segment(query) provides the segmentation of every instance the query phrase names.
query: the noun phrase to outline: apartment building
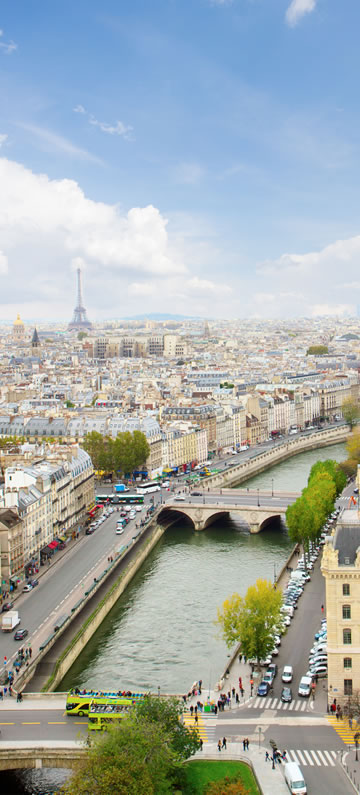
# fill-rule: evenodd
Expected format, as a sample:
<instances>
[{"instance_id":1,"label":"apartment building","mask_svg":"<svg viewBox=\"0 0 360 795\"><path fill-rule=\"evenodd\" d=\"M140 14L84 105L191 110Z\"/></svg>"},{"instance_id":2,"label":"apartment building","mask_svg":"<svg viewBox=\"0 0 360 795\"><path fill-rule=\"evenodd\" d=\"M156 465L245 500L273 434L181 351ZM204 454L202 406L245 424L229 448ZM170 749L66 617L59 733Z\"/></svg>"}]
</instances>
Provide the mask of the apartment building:
<instances>
[{"instance_id":1,"label":"apartment building","mask_svg":"<svg viewBox=\"0 0 360 795\"><path fill-rule=\"evenodd\" d=\"M24 564L24 532L23 523L17 512L11 509L5 508L0 508L0 594L8 593L11 588L16 588L19 581L23 580Z\"/></svg>"}]
</instances>

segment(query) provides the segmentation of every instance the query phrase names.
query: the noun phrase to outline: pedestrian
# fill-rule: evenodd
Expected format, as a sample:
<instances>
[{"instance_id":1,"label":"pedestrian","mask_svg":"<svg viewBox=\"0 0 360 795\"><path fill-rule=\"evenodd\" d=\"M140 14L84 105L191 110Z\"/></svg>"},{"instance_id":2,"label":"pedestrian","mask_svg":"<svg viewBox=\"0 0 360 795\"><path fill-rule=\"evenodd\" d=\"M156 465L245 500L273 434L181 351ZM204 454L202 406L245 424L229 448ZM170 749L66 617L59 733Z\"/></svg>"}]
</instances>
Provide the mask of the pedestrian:
<instances>
[{"instance_id":1,"label":"pedestrian","mask_svg":"<svg viewBox=\"0 0 360 795\"><path fill-rule=\"evenodd\" d=\"M239 690L243 689L242 688L242 679L243 678L239 677Z\"/></svg>"},{"instance_id":2,"label":"pedestrian","mask_svg":"<svg viewBox=\"0 0 360 795\"><path fill-rule=\"evenodd\" d=\"M21 702L21 694L19 691L17 694L17 700L16 698L17 703Z\"/></svg>"},{"instance_id":3,"label":"pedestrian","mask_svg":"<svg viewBox=\"0 0 360 795\"><path fill-rule=\"evenodd\" d=\"M232 697L235 698L235 691L236 693L234 686L232 689Z\"/></svg>"},{"instance_id":4,"label":"pedestrian","mask_svg":"<svg viewBox=\"0 0 360 795\"><path fill-rule=\"evenodd\" d=\"M215 703L214 708L214 714L217 715L218 709L218 707Z\"/></svg>"},{"instance_id":5,"label":"pedestrian","mask_svg":"<svg viewBox=\"0 0 360 795\"><path fill-rule=\"evenodd\" d=\"M246 750L249 750L249 740L247 737L246 742Z\"/></svg>"},{"instance_id":6,"label":"pedestrian","mask_svg":"<svg viewBox=\"0 0 360 795\"><path fill-rule=\"evenodd\" d=\"M244 689L242 686L241 691L241 696L243 699L244 695Z\"/></svg>"},{"instance_id":7,"label":"pedestrian","mask_svg":"<svg viewBox=\"0 0 360 795\"><path fill-rule=\"evenodd\" d=\"M198 683L199 689L199 691L201 691L202 685L202 680L200 679Z\"/></svg>"},{"instance_id":8,"label":"pedestrian","mask_svg":"<svg viewBox=\"0 0 360 795\"><path fill-rule=\"evenodd\" d=\"M239 696L237 692L235 696L236 704L239 704Z\"/></svg>"},{"instance_id":9,"label":"pedestrian","mask_svg":"<svg viewBox=\"0 0 360 795\"><path fill-rule=\"evenodd\" d=\"M222 749L223 747L226 751L227 744L226 746L227 740L226 742L226 738L224 735L222 743Z\"/></svg>"},{"instance_id":10,"label":"pedestrian","mask_svg":"<svg viewBox=\"0 0 360 795\"><path fill-rule=\"evenodd\" d=\"M195 705L194 710L195 716L197 713L198 707L196 706L198 705Z\"/></svg>"},{"instance_id":11,"label":"pedestrian","mask_svg":"<svg viewBox=\"0 0 360 795\"><path fill-rule=\"evenodd\" d=\"M191 716L193 716L193 712L194 708L193 705L190 705L190 712Z\"/></svg>"},{"instance_id":12,"label":"pedestrian","mask_svg":"<svg viewBox=\"0 0 360 795\"><path fill-rule=\"evenodd\" d=\"M244 653L243 658L244 664L246 664L246 659L247 659L245 654Z\"/></svg>"},{"instance_id":13,"label":"pedestrian","mask_svg":"<svg viewBox=\"0 0 360 795\"><path fill-rule=\"evenodd\" d=\"M349 727L352 731L352 719L350 716L348 720L349 726Z\"/></svg>"},{"instance_id":14,"label":"pedestrian","mask_svg":"<svg viewBox=\"0 0 360 795\"><path fill-rule=\"evenodd\" d=\"M244 737L243 742L243 749L245 752L246 748L246 740Z\"/></svg>"},{"instance_id":15,"label":"pedestrian","mask_svg":"<svg viewBox=\"0 0 360 795\"><path fill-rule=\"evenodd\" d=\"M3 692L1 688L0 689L0 699L2 702L3 698Z\"/></svg>"},{"instance_id":16,"label":"pedestrian","mask_svg":"<svg viewBox=\"0 0 360 795\"><path fill-rule=\"evenodd\" d=\"M268 751L266 751L265 756L265 762L267 762L270 758Z\"/></svg>"},{"instance_id":17,"label":"pedestrian","mask_svg":"<svg viewBox=\"0 0 360 795\"><path fill-rule=\"evenodd\" d=\"M321 608L321 612L324 613L324 606L322 603Z\"/></svg>"},{"instance_id":18,"label":"pedestrian","mask_svg":"<svg viewBox=\"0 0 360 795\"><path fill-rule=\"evenodd\" d=\"M340 711L336 710L336 719L339 720L339 712Z\"/></svg>"},{"instance_id":19,"label":"pedestrian","mask_svg":"<svg viewBox=\"0 0 360 795\"><path fill-rule=\"evenodd\" d=\"M9 688L9 695L12 696L12 687L10 683Z\"/></svg>"},{"instance_id":20,"label":"pedestrian","mask_svg":"<svg viewBox=\"0 0 360 795\"><path fill-rule=\"evenodd\" d=\"M218 745L218 751L221 752L221 741L219 738Z\"/></svg>"},{"instance_id":21,"label":"pedestrian","mask_svg":"<svg viewBox=\"0 0 360 795\"><path fill-rule=\"evenodd\" d=\"M194 718L194 722L197 726L198 722L198 716L199 715L195 714Z\"/></svg>"},{"instance_id":22,"label":"pedestrian","mask_svg":"<svg viewBox=\"0 0 360 795\"><path fill-rule=\"evenodd\" d=\"M202 751L203 749L203 742L202 738L199 738L200 748L199 750Z\"/></svg>"},{"instance_id":23,"label":"pedestrian","mask_svg":"<svg viewBox=\"0 0 360 795\"><path fill-rule=\"evenodd\" d=\"M239 654L239 663L243 662L242 661L242 654Z\"/></svg>"}]
</instances>

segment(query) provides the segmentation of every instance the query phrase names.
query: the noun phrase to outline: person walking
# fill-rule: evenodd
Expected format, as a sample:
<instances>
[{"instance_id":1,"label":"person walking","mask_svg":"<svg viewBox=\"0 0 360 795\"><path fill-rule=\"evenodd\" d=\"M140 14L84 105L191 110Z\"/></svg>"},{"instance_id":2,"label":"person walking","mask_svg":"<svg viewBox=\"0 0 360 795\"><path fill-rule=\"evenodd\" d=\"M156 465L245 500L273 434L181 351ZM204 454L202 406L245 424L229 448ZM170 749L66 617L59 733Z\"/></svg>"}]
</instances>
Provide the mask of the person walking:
<instances>
[{"instance_id":1,"label":"person walking","mask_svg":"<svg viewBox=\"0 0 360 795\"><path fill-rule=\"evenodd\" d=\"M202 738L199 738L200 748L199 750L202 751L203 749L203 742Z\"/></svg>"},{"instance_id":2,"label":"person walking","mask_svg":"<svg viewBox=\"0 0 360 795\"><path fill-rule=\"evenodd\" d=\"M218 745L218 751L221 752L221 741L219 738Z\"/></svg>"},{"instance_id":3,"label":"person walking","mask_svg":"<svg viewBox=\"0 0 360 795\"><path fill-rule=\"evenodd\" d=\"M242 686L241 691L241 696L243 699L244 695L244 689Z\"/></svg>"},{"instance_id":4,"label":"person walking","mask_svg":"<svg viewBox=\"0 0 360 795\"><path fill-rule=\"evenodd\" d=\"M198 715L196 714L195 713L194 720L195 725L198 725Z\"/></svg>"},{"instance_id":5,"label":"person walking","mask_svg":"<svg viewBox=\"0 0 360 795\"><path fill-rule=\"evenodd\" d=\"M193 705L190 705L190 713L192 717L193 715L194 708Z\"/></svg>"},{"instance_id":6,"label":"person walking","mask_svg":"<svg viewBox=\"0 0 360 795\"><path fill-rule=\"evenodd\" d=\"M249 750L249 740L247 737L246 742L246 750Z\"/></svg>"},{"instance_id":7,"label":"person walking","mask_svg":"<svg viewBox=\"0 0 360 795\"><path fill-rule=\"evenodd\" d=\"M270 757L268 751L266 751L265 756L265 762L269 761Z\"/></svg>"},{"instance_id":8,"label":"person walking","mask_svg":"<svg viewBox=\"0 0 360 795\"><path fill-rule=\"evenodd\" d=\"M245 752L246 748L246 740L244 737L243 742L243 749Z\"/></svg>"},{"instance_id":9,"label":"person walking","mask_svg":"<svg viewBox=\"0 0 360 795\"><path fill-rule=\"evenodd\" d=\"M243 689L242 688L242 677L239 677L239 690Z\"/></svg>"},{"instance_id":10,"label":"person walking","mask_svg":"<svg viewBox=\"0 0 360 795\"><path fill-rule=\"evenodd\" d=\"M239 663L243 662L242 661L242 654L239 654Z\"/></svg>"},{"instance_id":11,"label":"person walking","mask_svg":"<svg viewBox=\"0 0 360 795\"><path fill-rule=\"evenodd\" d=\"M223 747L226 751L227 745L226 737L224 735L222 743L222 749Z\"/></svg>"},{"instance_id":12,"label":"person walking","mask_svg":"<svg viewBox=\"0 0 360 795\"><path fill-rule=\"evenodd\" d=\"M237 692L236 692L235 696L236 704L239 704L239 696Z\"/></svg>"}]
</instances>

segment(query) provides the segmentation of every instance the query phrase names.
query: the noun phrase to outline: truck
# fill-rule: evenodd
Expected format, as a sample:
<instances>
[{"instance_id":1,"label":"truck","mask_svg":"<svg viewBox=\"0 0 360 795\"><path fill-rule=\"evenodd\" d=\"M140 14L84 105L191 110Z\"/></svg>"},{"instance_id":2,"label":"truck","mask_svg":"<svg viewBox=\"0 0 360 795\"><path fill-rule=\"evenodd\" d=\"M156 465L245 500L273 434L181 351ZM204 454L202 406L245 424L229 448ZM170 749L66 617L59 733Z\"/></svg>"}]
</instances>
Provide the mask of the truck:
<instances>
[{"instance_id":1,"label":"truck","mask_svg":"<svg viewBox=\"0 0 360 795\"><path fill-rule=\"evenodd\" d=\"M2 632L12 632L20 623L20 618L17 610L12 610L7 612L2 615Z\"/></svg>"},{"instance_id":2,"label":"truck","mask_svg":"<svg viewBox=\"0 0 360 795\"><path fill-rule=\"evenodd\" d=\"M117 483L116 485L115 483L115 492L117 493L126 492L130 490L122 483Z\"/></svg>"}]
</instances>

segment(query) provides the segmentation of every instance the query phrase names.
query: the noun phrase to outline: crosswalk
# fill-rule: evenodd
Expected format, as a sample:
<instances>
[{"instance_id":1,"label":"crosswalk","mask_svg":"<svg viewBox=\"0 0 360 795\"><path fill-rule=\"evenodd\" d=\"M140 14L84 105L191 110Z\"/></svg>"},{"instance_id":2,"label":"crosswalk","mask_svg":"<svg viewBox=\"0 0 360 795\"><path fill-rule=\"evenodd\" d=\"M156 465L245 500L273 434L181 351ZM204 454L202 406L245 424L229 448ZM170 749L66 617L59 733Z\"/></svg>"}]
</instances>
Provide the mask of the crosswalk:
<instances>
[{"instance_id":1,"label":"crosswalk","mask_svg":"<svg viewBox=\"0 0 360 795\"><path fill-rule=\"evenodd\" d=\"M329 723L346 745L355 745L354 734L359 731L359 727L356 725L355 727L355 720L353 723L353 729L350 728L347 720L340 719L336 719L336 717L331 715L326 715L327 719Z\"/></svg>"},{"instance_id":2,"label":"crosswalk","mask_svg":"<svg viewBox=\"0 0 360 795\"><path fill-rule=\"evenodd\" d=\"M253 708L257 709L260 708L265 709L282 710L302 712L306 711L308 708L308 700L294 700L290 703L282 702L280 698L276 698L270 697L271 698L256 697L255 699L250 701L248 705L248 709Z\"/></svg>"},{"instance_id":3,"label":"crosswalk","mask_svg":"<svg viewBox=\"0 0 360 795\"><path fill-rule=\"evenodd\" d=\"M289 761L294 762L301 766L308 766L312 767L317 766L333 767L336 765L337 757L337 752L322 749L310 750L301 749L289 750L289 749L285 751Z\"/></svg>"},{"instance_id":4,"label":"crosswalk","mask_svg":"<svg viewBox=\"0 0 360 795\"><path fill-rule=\"evenodd\" d=\"M200 737L204 743L209 742L215 742L216 726L216 716L211 714L206 714L206 727L204 720L204 715L198 711L198 720L196 724L195 719L188 711L183 714L184 725L188 728L192 728L196 727Z\"/></svg>"}]
</instances>

